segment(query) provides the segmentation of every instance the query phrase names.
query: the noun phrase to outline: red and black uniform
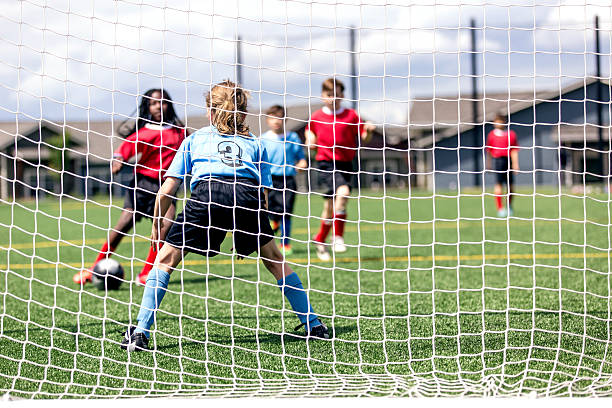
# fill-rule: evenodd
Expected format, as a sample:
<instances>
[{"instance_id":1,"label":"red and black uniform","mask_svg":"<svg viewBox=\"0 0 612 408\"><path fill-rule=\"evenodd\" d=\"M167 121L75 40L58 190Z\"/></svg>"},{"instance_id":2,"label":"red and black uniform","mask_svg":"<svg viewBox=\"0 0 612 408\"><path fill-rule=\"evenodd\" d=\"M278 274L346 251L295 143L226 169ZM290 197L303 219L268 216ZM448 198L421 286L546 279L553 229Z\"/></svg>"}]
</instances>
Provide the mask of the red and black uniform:
<instances>
[{"instance_id":1,"label":"red and black uniform","mask_svg":"<svg viewBox=\"0 0 612 408\"><path fill-rule=\"evenodd\" d=\"M164 180L166 170L172 162L175 155L185 137L185 130L171 126L163 126L148 124L127 137L113 155L127 161L135 156L141 155L134 169L135 176L131 182L125 197L124 208L134 209L135 222L140 220L144 216L153 218L156 195Z\"/></svg>"},{"instance_id":2,"label":"red and black uniform","mask_svg":"<svg viewBox=\"0 0 612 408\"><path fill-rule=\"evenodd\" d=\"M350 186L354 170L352 161L356 154L358 146L358 141L363 130L363 125L357 113L351 109L342 109L334 113L326 107L313 113L306 129L314 133L317 137L317 153L315 158L319 172L319 179L326 189L325 194L332 197L338 187L345 185Z\"/></svg>"},{"instance_id":3,"label":"red and black uniform","mask_svg":"<svg viewBox=\"0 0 612 408\"><path fill-rule=\"evenodd\" d=\"M504 183L513 184L513 176L510 153L518 148L516 133L512 130L494 129L488 133L486 147L488 152L491 156L493 161L493 169L496 173L496 181L501 184Z\"/></svg>"}]
</instances>

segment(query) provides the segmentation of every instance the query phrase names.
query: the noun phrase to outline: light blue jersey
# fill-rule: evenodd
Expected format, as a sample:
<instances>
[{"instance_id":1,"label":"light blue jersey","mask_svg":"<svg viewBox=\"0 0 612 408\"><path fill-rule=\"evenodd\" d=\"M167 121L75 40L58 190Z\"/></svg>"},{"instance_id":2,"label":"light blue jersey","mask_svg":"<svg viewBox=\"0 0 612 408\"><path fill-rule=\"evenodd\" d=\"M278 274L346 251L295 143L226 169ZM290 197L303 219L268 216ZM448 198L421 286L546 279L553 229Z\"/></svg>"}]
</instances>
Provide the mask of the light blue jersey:
<instances>
[{"instance_id":1,"label":"light blue jersey","mask_svg":"<svg viewBox=\"0 0 612 408\"><path fill-rule=\"evenodd\" d=\"M266 149L268 158L271 165L271 175L289 177L296 174L295 164L305 158L304 151L297 133L289 131L286 135L282 134L280 135L270 130L261 135L262 143Z\"/></svg>"},{"instance_id":2,"label":"light blue jersey","mask_svg":"<svg viewBox=\"0 0 612 408\"><path fill-rule=\"evenodd\" d=\"M227 177L248 178L265 187L272 187L269 160L265 150L258 139L253 134L249 137L237 135L228 136L220 134L214 126L210 126L201 129L184 139L166 173L166 177L172 177L182 179L188 174L192 174L191 189L201 180L214 178Z\"/></svg>"}]
</instances>

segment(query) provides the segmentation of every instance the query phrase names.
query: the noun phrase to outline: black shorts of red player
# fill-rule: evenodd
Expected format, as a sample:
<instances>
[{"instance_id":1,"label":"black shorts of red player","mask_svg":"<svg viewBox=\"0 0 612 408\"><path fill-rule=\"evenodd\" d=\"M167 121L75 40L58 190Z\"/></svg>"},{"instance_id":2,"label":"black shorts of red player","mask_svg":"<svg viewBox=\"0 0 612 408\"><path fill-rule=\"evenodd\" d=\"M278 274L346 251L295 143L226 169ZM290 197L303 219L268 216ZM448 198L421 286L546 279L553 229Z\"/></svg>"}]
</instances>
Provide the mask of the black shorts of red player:
<instances>
[{"instance_id":1,"label":"black shorts of red player","mask_svg":"<svg viewBox=\"0 0 612 408\"><path fill-rule=\"evenodd\" d=\"M318 172L319 185L322 187L324 196L327 198L331 198L340 186L347 186L350 191L352 178L354 174L353 162L331 161L317 161L317 167L314 171Z\"/></svg>"},{"instance_id":2,"label":"black shorts of red player","mask_svg":"<svg viewBox=\"0 0 612 408\"><path fill-rule=\"evenodd\" d=\"M514 182L514 171L511 170L511 162L508 156L499 157L493 158L493 170L495 173L496 183L501 184L505 184L512 185Z\"/></svg>"}]
</instances>

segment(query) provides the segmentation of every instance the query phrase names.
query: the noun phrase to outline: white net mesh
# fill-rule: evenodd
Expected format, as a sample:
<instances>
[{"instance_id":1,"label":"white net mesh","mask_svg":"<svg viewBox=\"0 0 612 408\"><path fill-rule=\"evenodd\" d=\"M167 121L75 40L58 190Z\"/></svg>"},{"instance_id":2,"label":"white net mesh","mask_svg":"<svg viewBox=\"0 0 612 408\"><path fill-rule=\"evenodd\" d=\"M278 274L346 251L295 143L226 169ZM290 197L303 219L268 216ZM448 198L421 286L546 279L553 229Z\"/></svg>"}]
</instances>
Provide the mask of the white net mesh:
<instances>
[{"instance_id":1,"label":"white net mesh","mask_svg":"<svg viewBox=\"0 0 612 408\"><path fill-rule=\"evenodd\" d=\"M610 395L612 388L612 362L610 354L610 83L612 10L608 1L448 1L442 3L374 1L115 1L23 0L3 4L0 16L0 272L0 392L19 397L239 396L482 395ZM122 232L123 239L112 255L126 270L121 287L115 291L73 284L72 275L92 265L102 246L115 234L138 156L113 175L110 159L138 117L138 107L147 89L160 88L170 93L177 116L191 132L207 125L203 94L225 77L238 80L251 94L247 123L257 137L269 129L267 108L276 103L286 108L285 130L297 132L309 166L285 192L296 192L287 260L300 276L315 310L333 333L332 340L308 340L292 329L299 321L255 253L240 261L227 238L216 258L189 255L173 274L151 338L152 353L127 353L120 349L121 331L136 320L143 289L134 283L146 261L151 223L145 219ZM347 252L328 244L329 261L318 259L314 237L321 227L324 191L314 154L305 147L304 131L312 115L322 107L321 83L332 76L347 85L343 104L377 127L371 139L358 144L344 236ZM518 146L511 207L505 184L500 194L494 184L508 175L486 147L498 113L509 118L501 128L515 132ZM183 184L176 207L180 213L190 193Z\"/></svg>"}]
</instances>

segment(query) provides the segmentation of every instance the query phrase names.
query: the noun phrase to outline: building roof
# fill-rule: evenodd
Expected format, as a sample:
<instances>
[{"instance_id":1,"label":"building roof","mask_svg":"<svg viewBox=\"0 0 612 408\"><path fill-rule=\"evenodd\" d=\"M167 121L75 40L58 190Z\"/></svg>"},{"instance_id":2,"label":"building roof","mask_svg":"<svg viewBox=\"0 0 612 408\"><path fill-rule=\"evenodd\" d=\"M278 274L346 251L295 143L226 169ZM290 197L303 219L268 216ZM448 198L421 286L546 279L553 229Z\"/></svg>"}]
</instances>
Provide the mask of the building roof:
<instances>
[{"instance_id":1,"label":"building roof","mask_svg":"<svg viewBox=\"0 0 612 408\"><path fill-rule=\"evenodd\" d=\"M428 129L429 133L419 135L417 140L410 144L414 147L426 147L442 140L470 130L476 125L492 122L497 114L509 115L537 105L543 102L552 100L570 92L587 86L598 81L596 78L586 78L574 82L558 90L532 91L511 91L500 93L486 93L477 97L478 113L475 124L472 117L473 107L473 99L469 97L462 97L454 96L417 100L412 104L409 119L410 126L414 128ZM606 85L610 85L609 80L599 80Z\"/></svg>"},{"instance_id":2,"label":"building roof","mask_svg":"<svg viewBox=\"0 0 612 408\"><path fill-rule=\"evenodd\" d=\"M560 138L563 143L597 143L599 140L599 126L592 124L564 124L560 125L557 125L555 130L552 133L552 139L556 141ZM611 139L612 129L608 126L602 126L602 138L605 144L604 149L609 149L608 143Z\"/></svg>"}]
</instances>

